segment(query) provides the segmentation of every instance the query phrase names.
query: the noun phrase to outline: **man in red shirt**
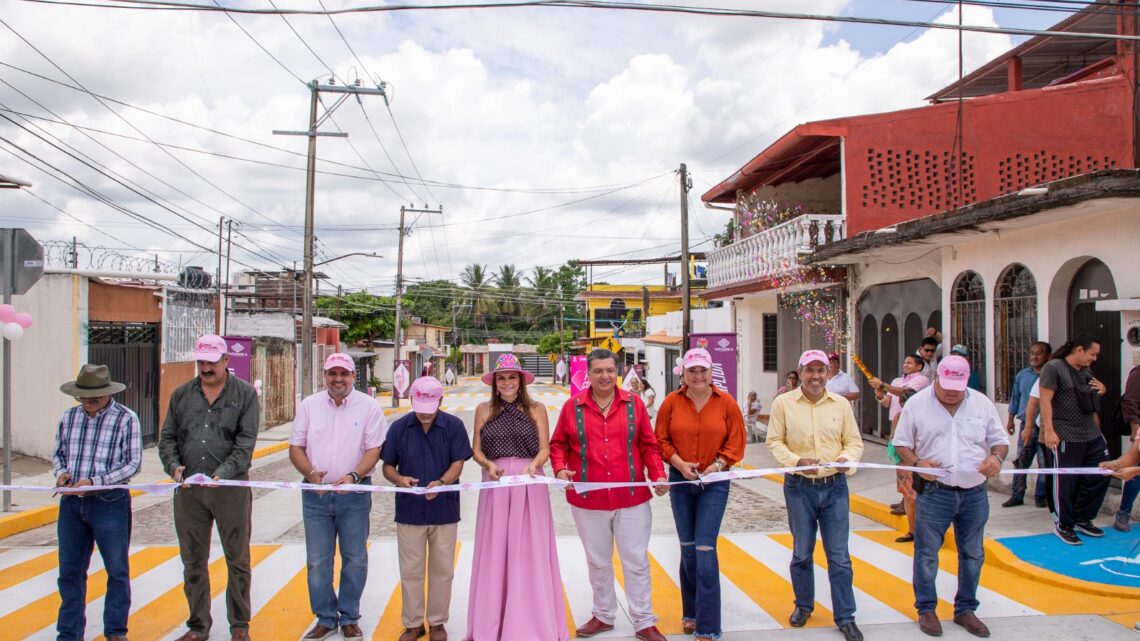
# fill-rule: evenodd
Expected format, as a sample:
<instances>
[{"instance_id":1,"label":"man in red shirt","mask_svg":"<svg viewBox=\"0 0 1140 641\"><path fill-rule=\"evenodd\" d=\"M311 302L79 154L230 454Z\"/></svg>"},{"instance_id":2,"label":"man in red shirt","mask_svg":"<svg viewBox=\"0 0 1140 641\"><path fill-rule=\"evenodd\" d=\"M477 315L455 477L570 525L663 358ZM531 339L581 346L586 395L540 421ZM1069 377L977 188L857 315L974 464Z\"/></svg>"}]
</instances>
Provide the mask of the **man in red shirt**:
<instances>
[{"instance_id":1,"label":"man in red shirt","mask_svg":"<svg viewBox=\"0 0 1140 641\"><path fill-rule=\"evenodd\" d=\"M615 542L622 566L630 618L639 640L646 641L666 641L655 625L657 617L652 612L648 548L652 518L649 502L653 495L646 487L603 489L589 489L588 483L644 482L648 479L664 482L666 478L658 444L644 404L635 394L616 388L617 370L614 352L596 348L587 357L589 387L564 404L550 443L552 468L558 478L576 483L575 487L567 489L566 495L586 555L593 594L593 617L577 630L577 637L590 637L613 629L618 606L614 586L613 553ZM668 487L663 485L656 488L657 495L668 493Z\"/></svg>"}]
</instances>

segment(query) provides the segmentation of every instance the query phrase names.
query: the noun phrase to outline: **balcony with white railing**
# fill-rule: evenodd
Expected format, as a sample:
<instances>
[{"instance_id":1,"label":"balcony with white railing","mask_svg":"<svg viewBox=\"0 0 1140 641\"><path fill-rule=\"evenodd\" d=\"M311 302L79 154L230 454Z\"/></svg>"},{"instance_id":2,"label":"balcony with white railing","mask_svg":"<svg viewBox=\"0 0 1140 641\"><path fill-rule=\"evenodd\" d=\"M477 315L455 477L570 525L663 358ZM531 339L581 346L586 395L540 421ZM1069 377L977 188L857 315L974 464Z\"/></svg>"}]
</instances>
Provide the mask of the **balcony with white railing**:
<instances>
[{"instance_id":1,"label":"balcony with white railing","mask_svg":"<svg viewBox=\"0 0 1140 641\"><path fill-rule=\"evenodd\" d=\"M801 264L801 258L815 250L820 245L845 239L845 221L843 215L820 214L808 213L764 230L708 254L708 288L713 289L742 284L774 276L792 269Z\"/></svg>"}]
</instances>

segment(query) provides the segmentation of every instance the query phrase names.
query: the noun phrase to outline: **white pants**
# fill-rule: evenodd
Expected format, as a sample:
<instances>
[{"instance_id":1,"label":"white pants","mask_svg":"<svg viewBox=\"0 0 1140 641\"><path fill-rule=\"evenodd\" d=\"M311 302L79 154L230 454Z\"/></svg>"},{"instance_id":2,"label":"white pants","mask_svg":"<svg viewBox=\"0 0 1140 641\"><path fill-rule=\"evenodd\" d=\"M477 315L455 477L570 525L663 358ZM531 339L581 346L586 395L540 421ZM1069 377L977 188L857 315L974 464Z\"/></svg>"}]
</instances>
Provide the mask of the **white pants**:
<instances>
[{"instance_id":1,"label":"white pants","mask_svg":"<svg viewBox=\"0 0 1140 641\"><path fill-rule=\"evenodd\" d=\"M593 595L593 616L610 626L614 623L617 611L613 554L615 542L623 571L625 592L629 609L628 613L635 630L639 631L655 624L657 618L652 612L650 571L648 548L652 527L652 515L649 501L636 506L611 511L582 509L571 505L571 511L586 554Z\"/></svg>"}]
</instances>

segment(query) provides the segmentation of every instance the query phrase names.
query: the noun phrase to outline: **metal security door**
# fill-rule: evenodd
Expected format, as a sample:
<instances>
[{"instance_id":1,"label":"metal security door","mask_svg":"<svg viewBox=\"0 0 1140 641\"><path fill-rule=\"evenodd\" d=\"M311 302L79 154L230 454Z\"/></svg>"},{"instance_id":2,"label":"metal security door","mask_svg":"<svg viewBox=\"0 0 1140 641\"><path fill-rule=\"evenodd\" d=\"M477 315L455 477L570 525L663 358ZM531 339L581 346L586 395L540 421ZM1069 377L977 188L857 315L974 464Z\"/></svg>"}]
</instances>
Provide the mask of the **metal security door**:
<instances>
[{"instance_id":1,"label":"metal security door","mask_svg":"<svg viewBox=\"0 0 1140 641\"><path fill-rule=\"evenodd\" d=\"M108 366L113 380L127 385L127 389L115 396L117 401L136 412L141 424L143 446L154 444L157 440L159 407L158 390L159 363L158 324L93 322L89 324L88 343L89 362Z\"/></svg>"}]
</instances>

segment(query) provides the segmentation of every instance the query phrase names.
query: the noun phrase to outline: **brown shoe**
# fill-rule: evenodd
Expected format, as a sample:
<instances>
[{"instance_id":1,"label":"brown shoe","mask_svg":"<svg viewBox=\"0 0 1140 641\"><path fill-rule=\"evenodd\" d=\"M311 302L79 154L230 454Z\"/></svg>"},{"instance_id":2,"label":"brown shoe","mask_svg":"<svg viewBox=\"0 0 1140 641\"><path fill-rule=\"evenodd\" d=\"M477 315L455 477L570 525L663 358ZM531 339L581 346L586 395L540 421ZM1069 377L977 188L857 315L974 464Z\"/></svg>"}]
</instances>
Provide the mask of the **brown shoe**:
<instances>
[{"instance_id":1,"label":"brown shoe","mask_svg":"<svg viewBox=\"0 0 1140 641\"><path fill-rule=\"evenodd\" d=\"M613 630L614 626L603 622L595 617L592 618L576 630L576 636L580 638L588 638L607 631Z\"/></svg>"},{"instance_id":2,"label":"brown shoe","mask_svg":"<svg viewBox=\"0 0 1140 641\"><path fill-rule=\"evenodd\" d=\"M248 629L242 628L231 630L230 641L251 641Z\"/></svg>"},{"instance_id":3,"label":"brown shoe","mask_svg":"<svg viewBox=\"0 0 1140 641\"><path fill-rule=\"evenodd\" d=\"M414 628L406 628L400 636L399 635L398 641L414 641L427 633L423 626L419 626Z\"/></svg>"},{"instance_id":4,"label":"brown shoe","mask_svg":"<svg viewBox=\"0 0 1140 641\"><path fill-rule=\"evenodd\" d=\"M919 613L918 618L918 623L921 631L930 636L942 636L943 632L942 625L935 612L932 611Z\"/></svg>"},{"instance_id":5,"label":"brown shoe","mask_svg":"<svg viewBox=\"0 0 1140 641\"><path fill-rule=\"evenodd\" d=\"M635 637L641 641L667 641L666 637L658 631L658 629L654 626L650 626L636 632Z\"/></svg>"},{"instance_id":6,"label":"brown shoe","mask_svg":"<svg viewBox=\"0 0 1140 641\"><path fill-rule=\"evenodd\" d=\"M429 641L447 641L448 637L444 625L433 625L429 627Z\"/></svg>"},{"instance_id":7,"label":"brown shoe","mask_svg":"<svg viewBox=\"0 0 1140 641\"><path fill-rule=\"evenodd\" d=\"M683 619L681 625L681 629L683 634L690 635L694 634L696 626L695 620L689 620Z\"/></svg>"},{"instance_id":8,"label":"brown shoe","mask_svg":"<svg viewBox=\"0 0 1140 641\"><path fill-rule=\"evenodd\" d=\"M971 611L966 611L954 616L953 622L963 627L972 635L985 638L990 636L990 632L987 626Z\"/></svg>"},{"instance_id":9,"label":"brown shoe","mask_svg":"<svg viewBox=\"0 0 1140 641\"><path fill-rule=\"evenodd\" d=\"M337 630L333 627L329 627L318 623L317 624L302 637L301 636L301 641L322 641L335 634Z\"/></svg>"},{"instance_id":10,"label":"brown shoe","mask_svg":"<svg viewBox=\"0 0 1140 641\"><path fill-rule=\"evenodd\" d=\"M176 639L176 641L208 641L208 635L196 633L191 631L189 631L184 634Z\"/></svg>"},{"instance_id":11,"label":"brown shoe","mask_svg":"<svg viewBox=\"0 0 1140 641\"><path fill-rule=\"evenodd\" d=\"M105 637L105 641L129 641L126 636L116 636L112 635L114 636L109 636Z\"/></svg>"},{"instance_id":12,"label":"brown shoe","mask_svg":"<svg viewBox=\"0 0 1140 641\"><path fill-rule=\"evenodd\" d=\"M341 626L341 634L344 640L345 641L363 641L364 635L359 625L355 624L348 624Z\"/></svg>"}]
</instances>

